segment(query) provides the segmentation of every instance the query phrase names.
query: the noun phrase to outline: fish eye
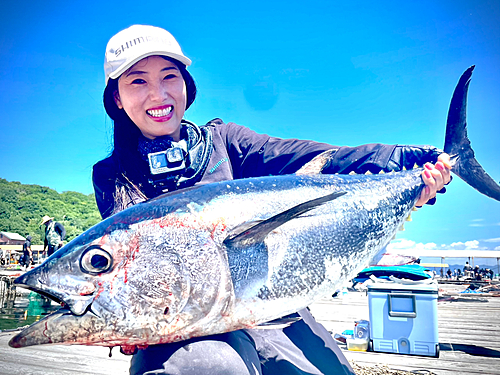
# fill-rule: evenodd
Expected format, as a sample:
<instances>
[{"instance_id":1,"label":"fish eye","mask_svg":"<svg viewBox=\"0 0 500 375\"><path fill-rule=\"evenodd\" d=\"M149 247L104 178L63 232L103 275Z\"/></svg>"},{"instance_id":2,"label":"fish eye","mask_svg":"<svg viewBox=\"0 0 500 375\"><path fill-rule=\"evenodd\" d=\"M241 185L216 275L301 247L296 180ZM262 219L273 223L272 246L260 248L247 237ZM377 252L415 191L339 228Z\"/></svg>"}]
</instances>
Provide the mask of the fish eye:
<instances>
[{"instance_id":1,"label":"fish eye","mask_svg":"<svg viewBox=\"0 0 500 375\"><path fill-rule=\"evenodd\" d=\"M88 247L82 255L80 261L80 266L82 271L88 273L95 275L97 274L106 272L111 269L113 262L112 256L106 251L101 248L96 246L97 247Z\"/></svg>"}]
</instances>

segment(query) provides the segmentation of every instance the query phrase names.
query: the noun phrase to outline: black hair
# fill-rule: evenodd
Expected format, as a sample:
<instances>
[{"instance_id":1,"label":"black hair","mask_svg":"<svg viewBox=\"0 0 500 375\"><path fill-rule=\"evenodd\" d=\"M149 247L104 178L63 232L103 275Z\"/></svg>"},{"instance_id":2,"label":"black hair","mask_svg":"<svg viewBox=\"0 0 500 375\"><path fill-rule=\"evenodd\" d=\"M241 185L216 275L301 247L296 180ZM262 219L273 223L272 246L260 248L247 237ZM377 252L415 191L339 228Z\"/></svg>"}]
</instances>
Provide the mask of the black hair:
<instances>
[{"instance_id":1,"label":"black hair","mask_svg":"<svg viewBox=\"0 0 500 375\"><path fill-rule=\"evenodd\" d=\"M113 138L113 153L120 155L125 155L131 151L135 153L137 146L138 139L141 133L139 129L133 122L123 109L119 109L115 101L115 94L118 90L118 79L112 79L110 78L104 91L103 98L103 103L107 113L114 123ZM191 75L187 70L185 65L174 59L162 55L161 57L175 64L178 68L184 80L186 87L186 111L191 105L195 99L197 91L196 85Z\"/></svg>"}]
</instances>

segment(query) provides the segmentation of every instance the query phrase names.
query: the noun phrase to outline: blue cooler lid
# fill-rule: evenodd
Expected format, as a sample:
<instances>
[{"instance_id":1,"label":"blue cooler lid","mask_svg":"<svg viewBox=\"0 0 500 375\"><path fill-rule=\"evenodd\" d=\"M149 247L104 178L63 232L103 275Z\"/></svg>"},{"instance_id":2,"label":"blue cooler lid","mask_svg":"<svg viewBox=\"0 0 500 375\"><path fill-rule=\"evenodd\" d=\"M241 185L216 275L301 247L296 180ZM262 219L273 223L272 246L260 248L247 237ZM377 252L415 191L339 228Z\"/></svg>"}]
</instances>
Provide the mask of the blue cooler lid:
<instances>
[{"instance_id":1,"label":"blue cooler lid","mask_svg":"<svg viewBox=\"0 0 500 375\"><path fill-rule=\"evenodd\" d=\"M393 281L380 281L372 283L367 285L368 292L389 293L396 292L415 293L420 294L438 294L438 286L437 282L433 281L430 282L425 280L421 282L411 282L403 281L405 282Z\"/></svg>"}]
</instances>

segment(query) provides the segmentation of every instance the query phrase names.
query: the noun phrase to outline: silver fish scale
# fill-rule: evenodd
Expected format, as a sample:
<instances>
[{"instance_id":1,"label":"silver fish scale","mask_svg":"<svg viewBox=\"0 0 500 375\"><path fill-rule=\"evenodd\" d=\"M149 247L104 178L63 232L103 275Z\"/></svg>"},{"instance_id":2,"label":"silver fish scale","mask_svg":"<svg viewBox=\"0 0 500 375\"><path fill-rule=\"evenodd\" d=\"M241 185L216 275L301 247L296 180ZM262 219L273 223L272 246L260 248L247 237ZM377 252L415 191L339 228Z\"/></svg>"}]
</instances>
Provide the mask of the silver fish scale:
<instances>
[{"instance_id":1,"label":"silver fish scale","mask_svg":"<svg viewBox=\"0 0 500 375\"><path fill-rule=\"evenodd\" d=\"M251 327L301 309L321 297L330 294L354 274L392 238L413 207L422 187L421 170L382 176L285 176L232 181L207 185L167 195L132 207L104 221L67 245L47 262L25 275L21 283L58 297L66 303L72 314L67 310L45 318L24 331L13 340L15 345L22 346L56 342L111 346L116 345L148 345L182 340L192 337ZM108 271L93 275L80 270L79 260L89 246L99 247L112 254L113 266ZM261 226L263 220L278 218L289 209L342 190L345 195L317 206L295 217L281 219L276 227ZM241 242L224 241L243 233L251 233Z\"/></svg>"},{"instance_id":2,"label":"silver fish scale","mask_svg":"<svg viewBox=\"0 0 500 375\"><path fill-rule=\"evenodd\" d=\"M248 308L255 315L256 308L255 301L286 301L290 312L306 306L318 298L332 292L346 280L350 278L373 256L390 241L412 209L421 187L420 171L404 173L412 176L410 183L407 176L402 178L401 174L389 175L367 181L364 176L351 176L347 179L329 176L323 180L328 183L305 192L304 187L281 191L279 196L288 205L317 197L336 190L346 190L347 194L283 225L267 236L265 242L243 249L228 249L228 259L236 296L242 307L245 301L250 301ZM263 302L261 312L268 320L271 313L274 318L283 314L283 304L279 302L280 313L273 312ZM267 217L277 210L275 201L273 210L265 214L261 212L258 217ZM265 198L252 197L255 201L265 202ZM282 210L290 207L278 207Z\"/></svg>"}]
</instances>

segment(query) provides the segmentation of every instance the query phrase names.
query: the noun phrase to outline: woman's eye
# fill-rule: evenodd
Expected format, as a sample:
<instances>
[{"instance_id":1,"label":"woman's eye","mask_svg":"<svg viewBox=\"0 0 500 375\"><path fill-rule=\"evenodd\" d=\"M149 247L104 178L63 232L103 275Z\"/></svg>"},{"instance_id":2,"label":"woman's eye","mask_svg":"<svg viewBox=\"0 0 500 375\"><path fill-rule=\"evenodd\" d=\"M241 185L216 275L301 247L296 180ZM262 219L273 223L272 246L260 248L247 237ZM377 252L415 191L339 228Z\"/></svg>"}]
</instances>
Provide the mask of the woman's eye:
<instances>
[{"instance_id":1,"label":"woman's eye","mask_svg":"<svg viewBox=\"0 0 500 375\"><path fill-rule=\"evenodd\" d=\"M144 84L145 82L145 80L141 79L135 79L130 83L133 84Z\"/></svg>"},{"instance_id":2,"label":"woman's eye","mask_svg":"<svg viewBox=\"0 0 500 375\"><path fill-rule=\"evenodd\" d=\"M93 274L97 274L109 271L111 269L113 262L112 256L106 251L101 248L97 247L91 247L84 252L80 260L80 266L82 271L88 273Z\"/></svg>"},{"instance_id":3,"label":"woman's eye","mask_svg":"<svg viewBox=\"0 0 500 375\"><path fill-rule=\"evenodd\" d=\"M175 78L177 78L177 75L173 74L170 74L166 75L164 79L167 80Z\"/></svg>"}]
</instances>

